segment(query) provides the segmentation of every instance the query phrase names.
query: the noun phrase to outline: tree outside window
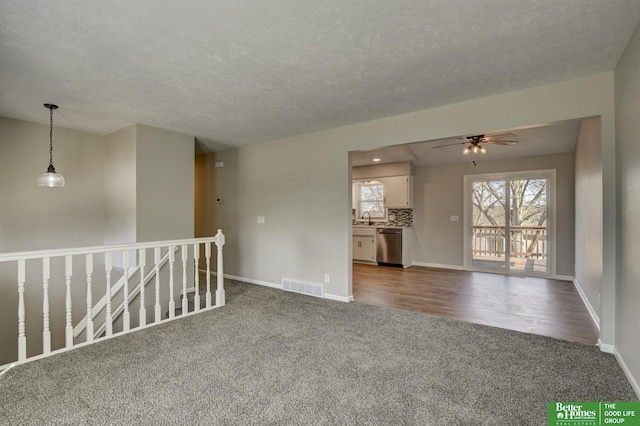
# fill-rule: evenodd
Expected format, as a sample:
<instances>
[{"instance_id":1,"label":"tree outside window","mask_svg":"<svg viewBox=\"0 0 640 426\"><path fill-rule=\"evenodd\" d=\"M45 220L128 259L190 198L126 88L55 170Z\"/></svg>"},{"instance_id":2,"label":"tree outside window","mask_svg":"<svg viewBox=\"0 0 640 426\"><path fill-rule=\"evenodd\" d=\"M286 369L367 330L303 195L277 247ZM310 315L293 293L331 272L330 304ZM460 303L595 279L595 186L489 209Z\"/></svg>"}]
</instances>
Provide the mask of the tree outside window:
<instances>
[{"instance_id":1,"label":"tree outside window","mask_svg":"<svg viewBox=\"0 0 640 426\"><path fill-rule=\"evenodd\" d=\"M384 185L381 183L363 183L358 186L358 218L362 219L363 215L369 214L372 220L386 220L386 210L384 206Z\"/></svg>"}]
</instances>

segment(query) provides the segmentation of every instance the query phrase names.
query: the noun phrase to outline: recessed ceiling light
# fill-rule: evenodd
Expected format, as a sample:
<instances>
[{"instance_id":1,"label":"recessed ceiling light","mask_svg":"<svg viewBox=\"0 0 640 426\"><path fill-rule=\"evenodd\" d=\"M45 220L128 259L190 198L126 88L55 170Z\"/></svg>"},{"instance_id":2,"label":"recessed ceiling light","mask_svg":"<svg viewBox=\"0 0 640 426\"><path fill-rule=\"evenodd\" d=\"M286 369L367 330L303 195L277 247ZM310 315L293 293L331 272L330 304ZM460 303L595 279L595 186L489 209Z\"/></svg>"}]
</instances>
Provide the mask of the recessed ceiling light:
<instances>
[{"instance_id":1,"label":"recessed ceiling light","mask_svg":"<svg viewBox=\"0 0 640 426\"><path fill-rule=\"evenodd\" d=\"M373 158L373 160L371 161L375 162L379 162L382 160L379 158Z\"/></svg>"}]
</instances>

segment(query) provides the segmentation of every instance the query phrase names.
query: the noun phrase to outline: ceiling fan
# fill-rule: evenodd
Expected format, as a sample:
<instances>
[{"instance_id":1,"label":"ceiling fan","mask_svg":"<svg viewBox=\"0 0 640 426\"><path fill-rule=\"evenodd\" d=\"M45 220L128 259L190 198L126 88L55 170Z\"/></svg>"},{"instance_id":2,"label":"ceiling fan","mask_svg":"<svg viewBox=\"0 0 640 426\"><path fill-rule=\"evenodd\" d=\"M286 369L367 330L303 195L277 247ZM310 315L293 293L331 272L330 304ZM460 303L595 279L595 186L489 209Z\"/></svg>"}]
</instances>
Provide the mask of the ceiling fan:
<instances>
[{"instance_id":1,"label":"ceiling fan","mask_svg":"<svg viewBox=\"0 0 640 426\"><path fill-rule=\"evenodd\" d=\"M487 151L483 144L506 145L508 146L518 144L517 135L510 133L501 133L503 134L489 135L480 135L468 136L464 138L456 138L461 139L465 141L432 147L435 148L439 148L457 145L467 145L463 151L465 155L470 153L477 154L486 154Z\"/></svg>"}]
</instances>

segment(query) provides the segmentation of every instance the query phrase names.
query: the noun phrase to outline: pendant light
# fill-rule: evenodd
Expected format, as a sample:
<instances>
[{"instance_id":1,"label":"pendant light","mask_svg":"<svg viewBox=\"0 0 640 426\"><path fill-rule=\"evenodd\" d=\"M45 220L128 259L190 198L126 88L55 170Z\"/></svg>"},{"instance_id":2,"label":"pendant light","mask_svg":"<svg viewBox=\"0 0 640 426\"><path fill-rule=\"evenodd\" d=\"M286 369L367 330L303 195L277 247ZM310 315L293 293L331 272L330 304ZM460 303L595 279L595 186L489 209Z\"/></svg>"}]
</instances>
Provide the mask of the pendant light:
<instances>
[{"instance_id":1,"label":"pendant light","mask_svg":"<svg viewBox=\"0 0 640 426\"><path fill-rule=\"evenodd\" d=\"M50 109L50 125L49 164L48 168L46 172L38 176L37 181L37 186L52 187L65 187L65 180L63 176L57 173L53 164L53 111L59 107L53 104L44 104L45 108Z\"/></svg>"}]
</instances>

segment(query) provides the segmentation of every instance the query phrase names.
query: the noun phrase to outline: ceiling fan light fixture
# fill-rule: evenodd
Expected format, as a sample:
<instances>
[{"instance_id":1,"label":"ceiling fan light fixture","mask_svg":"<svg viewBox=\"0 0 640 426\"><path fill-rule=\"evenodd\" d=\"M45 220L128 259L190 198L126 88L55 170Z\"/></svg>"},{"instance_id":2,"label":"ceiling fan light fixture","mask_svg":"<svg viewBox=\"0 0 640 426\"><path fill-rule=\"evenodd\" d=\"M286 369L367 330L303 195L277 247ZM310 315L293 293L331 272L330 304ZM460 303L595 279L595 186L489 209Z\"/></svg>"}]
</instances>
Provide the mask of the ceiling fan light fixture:
<instances>
[{"instance_id":1,"label":"ceiling fan light fixture","mask_svg":"<svg viewBox=\"0 0 640 426\"><path fill-rule=\"evenodd\" d=\"M486 154L487 152L486 148L485 147L481 147L480 150L480 151L482 154Z\"/></svg>"},{"instance_id":2,"label":"ceiling fan light fixture","mask_svg":"<svg viewBox=\"0 0 640 426\"><path fill-rule=\"evenodd\" d=\"M57 173L53 164L53 110L58 108L58 105L48 104L44 104L45 108L49 109L50 113L50 124L49 165L46 172L38 176L37 181L37 186L48 187L65 187L65 180L63 176Z\"/></svg>"}]
</instances>

